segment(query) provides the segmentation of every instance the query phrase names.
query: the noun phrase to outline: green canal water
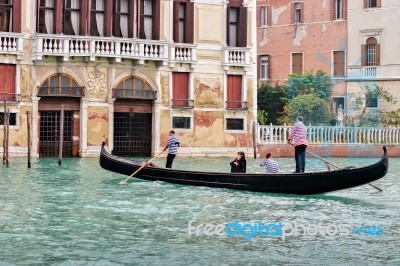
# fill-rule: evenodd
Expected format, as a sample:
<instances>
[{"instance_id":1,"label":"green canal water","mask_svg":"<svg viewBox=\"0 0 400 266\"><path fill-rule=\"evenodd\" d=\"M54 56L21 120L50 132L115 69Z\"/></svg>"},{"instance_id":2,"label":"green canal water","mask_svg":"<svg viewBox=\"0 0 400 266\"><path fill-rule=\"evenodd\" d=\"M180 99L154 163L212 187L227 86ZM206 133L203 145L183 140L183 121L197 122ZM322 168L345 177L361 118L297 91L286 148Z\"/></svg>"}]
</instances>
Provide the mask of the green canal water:
<instances>
[{"instance_id":1,"label":"green canal water","mask_svg":"<svg viewBox=\"0 0 400 266\"><path fill-rule=\"evenodd\" d=\"M234 265L400 265L400 159L390 159L389 173L382 179L373 183L385 190L381 192L368 185L319 195L306 196L259 193L176 185L160 182L143 181L132 178L127 185L117 185L125 176L109 172L99 167L97 158L64 159L62 166L58 167L56 159L42 158L33 160L32 169L26 169L26 159L11 158L10 168L0 165L0 265ZM284 237L272 235L274 226L270 228L271 235L255 235L250 241L243 235L232 236L216 234L215 227L219 224L225 226L235 222L239 224L255 224L259 221L266 225L282 222L299 224L299 233ZM173 168L213 171L229 171L229 162L234 158L186 158L176 157ZM360 166L374 163L380 158L330 158L334 163L344 166ZM350 231L343 235L334 230L337 225L344 225L353 230L361 226L381 228L368 234L362 229L359 234ZM279 166L288 172L294 171L294 160L290 158L278 158ZM308 171L324 170L324 164L310 157L307 162ZM260 172L259 160L248 159L248 172ZM315 226L330 228L330 235L312 230ZM160 158L155 162L161 165L165 164L165 158ZM306 235L300 226L308 230Z\"/></svg>"}]
</instances>

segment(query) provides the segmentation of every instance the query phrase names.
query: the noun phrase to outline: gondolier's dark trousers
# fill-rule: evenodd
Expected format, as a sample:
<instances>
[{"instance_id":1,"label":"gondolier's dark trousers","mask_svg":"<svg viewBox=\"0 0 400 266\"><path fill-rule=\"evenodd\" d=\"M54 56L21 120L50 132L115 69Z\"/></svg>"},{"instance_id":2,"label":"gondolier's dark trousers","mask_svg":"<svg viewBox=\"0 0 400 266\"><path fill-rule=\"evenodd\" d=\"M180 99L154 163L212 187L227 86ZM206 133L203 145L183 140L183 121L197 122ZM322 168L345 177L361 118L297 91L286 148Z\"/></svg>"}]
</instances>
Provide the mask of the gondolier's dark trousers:
<instances>
[{"instance_id":1,"label":"gondolier's dark trousers","mask_svg":"<svg viewBox=\"0 0 400 266\"><path fill-rule=\"evenodd\" d=\"M296 168L296 172L304 172L305 166L305 156L307 145L297 145L299 146L295 146L295 154Z\"/></svg>"},{"instance_id":2,"label":"gondolier's dark trousers","mask_svg":"<svg viewBox=\"0 0 400 266\"><path fill-rule=\"evenodd\" d=\"M167 155L166 168L172 168L172 164L174 159L176 155L177 154L170 154L170 153Z\"/></svg>"}]
</instances>

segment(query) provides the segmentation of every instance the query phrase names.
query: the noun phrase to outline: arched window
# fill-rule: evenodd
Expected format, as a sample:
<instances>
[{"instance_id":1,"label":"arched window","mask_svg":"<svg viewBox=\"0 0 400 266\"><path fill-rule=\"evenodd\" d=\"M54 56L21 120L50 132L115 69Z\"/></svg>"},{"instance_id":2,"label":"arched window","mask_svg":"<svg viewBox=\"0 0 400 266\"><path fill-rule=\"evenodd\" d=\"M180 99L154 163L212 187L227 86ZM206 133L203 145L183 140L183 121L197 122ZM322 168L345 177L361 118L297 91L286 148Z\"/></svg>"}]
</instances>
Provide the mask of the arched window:
<instances>
[{"instance_id":1,"label":"arched window","mask_svg":"<svg viewBox=\"0 0 400 266\"><path fill-rule=\"evenodd\" d=\"M365 66L376 66L380 64L380 46L377 41L377 39L373 37L369 37L366 41L365 45L362 46L362 65Z\"/></svg>"},{"instance_id":2,"label":"arched window","mask_svg":"<svg viewBox=\"0 0 400 266\"><path fill-rule=\"evenodd\" d=\"M47 96L53 96L74 97L80 97L84 96L83 87L79 87L75 80L71 77L65 75L57 74L47 78L39 88L38 91L38 97Z\"/></svg>"},{"instance_id":3,"label":"arched window","mask_svg":"<svg viewBox=\"0 0 400 266\"><path fill-rule=\"evenodd\" d=\"M148 99L152 100L156 99L154 91L152 90L150 85L146 82L138 78L134 77L130 77L123 80L118 84L117 88L114 89L113 93L113 97L115 98L119 98L142 99Z\"/></svg>"}]
</instances>

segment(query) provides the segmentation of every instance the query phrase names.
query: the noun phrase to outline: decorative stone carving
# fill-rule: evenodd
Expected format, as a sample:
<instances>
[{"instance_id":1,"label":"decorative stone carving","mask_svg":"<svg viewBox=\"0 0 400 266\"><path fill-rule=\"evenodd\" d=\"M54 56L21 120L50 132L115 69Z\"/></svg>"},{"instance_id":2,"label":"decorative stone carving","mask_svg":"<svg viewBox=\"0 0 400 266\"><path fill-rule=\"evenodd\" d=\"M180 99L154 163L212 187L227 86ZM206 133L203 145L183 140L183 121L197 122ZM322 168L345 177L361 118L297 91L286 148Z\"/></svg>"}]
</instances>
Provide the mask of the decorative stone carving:
<instances>
[{"instance_id":1,"label":"decorative stone carving","mask_svg":"<svg viewBox=\"0 0 400 266\"><path fill-rule=\"evenodd\" d=\"M100 64L96 64L93 69L93 70L88 73L88 80L87 84L88 90L88 96L91 97L101 98L102 97L106 97L107 93L107 89L106 84L107 84L106 79L106 73L101 70Z\"/></svg>"}]
</instances>

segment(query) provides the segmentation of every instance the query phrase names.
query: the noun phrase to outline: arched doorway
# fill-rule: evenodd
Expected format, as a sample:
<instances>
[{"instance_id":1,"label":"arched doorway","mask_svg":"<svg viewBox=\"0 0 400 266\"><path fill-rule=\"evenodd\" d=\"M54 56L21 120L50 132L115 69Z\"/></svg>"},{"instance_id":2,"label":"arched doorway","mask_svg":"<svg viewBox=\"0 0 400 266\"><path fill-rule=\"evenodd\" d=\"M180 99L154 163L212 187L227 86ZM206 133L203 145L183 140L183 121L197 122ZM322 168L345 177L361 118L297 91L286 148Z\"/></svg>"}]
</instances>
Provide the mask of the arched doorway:
<instances>
[{"instance_id":1,"label":"arched doorway","mask_svg":"<svg viewBox=\"0 0 400 266\"><path fill-rule=\"evenodd\" d=\"M113 98L116 98L114 105L114 125L113 154L121 156L138 156L140 155L147 156L151 155L152 133L152 110L153 102L155 99L155 93L147 82L139 78L131 76L125 79L120 82L117 87L113 89Z\"/></svg>"},{"instance_id":2,"label":"arched doorway","mask_svg":"<svg viewBox=\"0 0 400 266\"><path fill-rule=\"evenodd\" d=\"M60 128L61 110L64 109L63 132L64 136L63 141L63 157L74 157L79 156L79 122L80 98L84 96L84 88L79 86L73 78L67 75L56 74L47 78L38 89L38 97L41 97L38 107L39 115L39 157L57 157L60 140Z\"/></svg>"}]
</instances>

